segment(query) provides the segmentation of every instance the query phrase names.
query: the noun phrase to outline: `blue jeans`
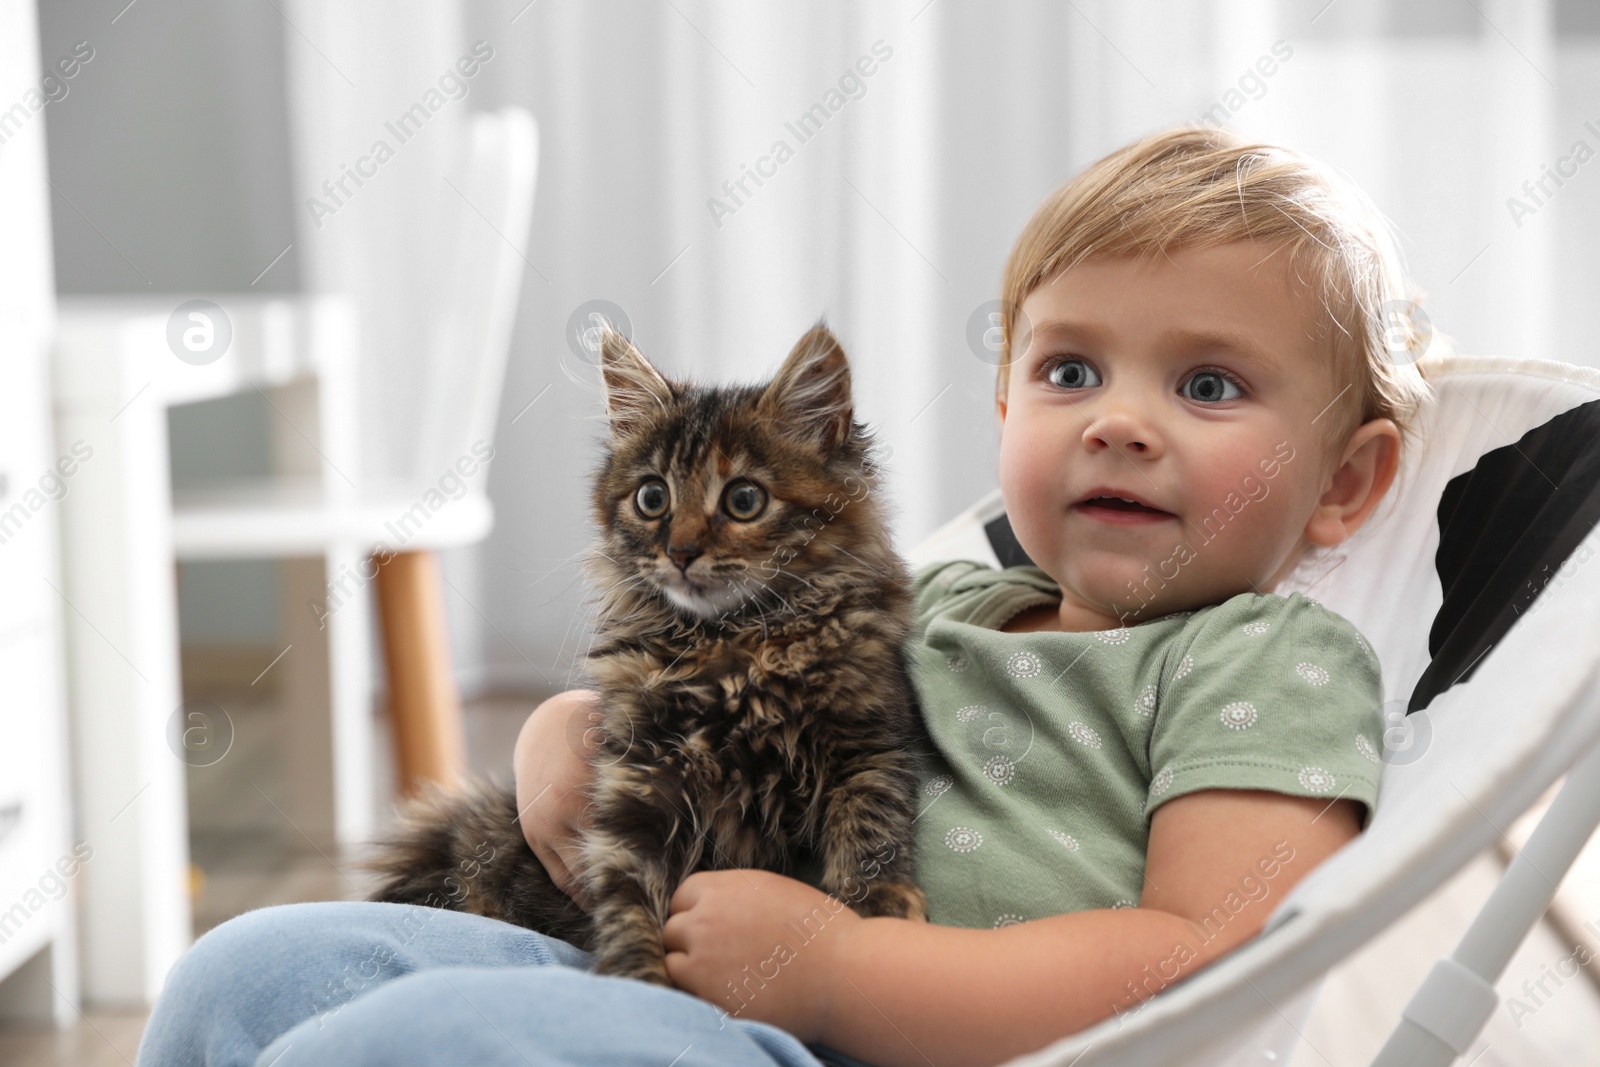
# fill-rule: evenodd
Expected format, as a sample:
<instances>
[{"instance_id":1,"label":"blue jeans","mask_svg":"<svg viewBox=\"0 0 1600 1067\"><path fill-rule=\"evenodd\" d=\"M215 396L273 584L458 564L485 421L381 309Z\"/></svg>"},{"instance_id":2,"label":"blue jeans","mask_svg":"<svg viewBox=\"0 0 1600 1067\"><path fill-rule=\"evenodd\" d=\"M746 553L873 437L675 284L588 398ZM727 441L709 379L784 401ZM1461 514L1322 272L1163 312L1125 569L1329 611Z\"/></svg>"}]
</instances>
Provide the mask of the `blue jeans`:
<instances>
[{"instance_id":1,"label":"blue jeans","mask_svg":"<svg viewBox=\"0 0 1600 1067\"><path fill-rule=\"evenodd\" d=\"M857 1060L822 1046L809 1047L788 1032L767 1023L733 1018L688 992L592 973L592 955L562 941L493 919L413 905L364 902L328 902L270 906L240 915L203 935L171 971L139 1045L138 1067L356 1065L605 1065L653 1067L867 1067Z\"/></svg>"}]
</instances>

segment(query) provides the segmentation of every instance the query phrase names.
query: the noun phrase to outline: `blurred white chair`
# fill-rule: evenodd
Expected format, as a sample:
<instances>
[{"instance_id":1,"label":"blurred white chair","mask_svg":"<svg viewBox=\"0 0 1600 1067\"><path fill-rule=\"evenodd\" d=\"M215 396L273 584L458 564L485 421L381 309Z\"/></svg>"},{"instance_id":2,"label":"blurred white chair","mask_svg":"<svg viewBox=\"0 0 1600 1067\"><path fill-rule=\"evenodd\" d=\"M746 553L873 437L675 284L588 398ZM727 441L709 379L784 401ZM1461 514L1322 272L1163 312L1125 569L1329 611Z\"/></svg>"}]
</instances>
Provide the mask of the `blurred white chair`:
<instances>
[{"instance_id":1,"label":"blurred white chair","mask_svg":"<svg viewBox=\"0 0 1600 1067\"><path fill-rule=\"evenodd\" d=\"M280 415L274 478L207 486L174 499L173 543L178 559L277 558L285 560L283 609L289 653L283 660L289 782L296 826L315 841L358 842L371 830L370 726L364 586L376 582L401 789L409 792L422 778L450 782L465 763L465 738L447 641L437 549L479 541L492 527L492 509L485 492L494 428L525 260L515 246L529 231L537 167L537 126L527 110L511 108L471 116L452 184L461 196L441 192L442 211L451 213L452 249L428 360L428 380L415 383L424 401L406 476L382 481L361 473L355 444L358 421L351 359L339 371L278 388L269 399Z\"/></svg>"}]
</instances>

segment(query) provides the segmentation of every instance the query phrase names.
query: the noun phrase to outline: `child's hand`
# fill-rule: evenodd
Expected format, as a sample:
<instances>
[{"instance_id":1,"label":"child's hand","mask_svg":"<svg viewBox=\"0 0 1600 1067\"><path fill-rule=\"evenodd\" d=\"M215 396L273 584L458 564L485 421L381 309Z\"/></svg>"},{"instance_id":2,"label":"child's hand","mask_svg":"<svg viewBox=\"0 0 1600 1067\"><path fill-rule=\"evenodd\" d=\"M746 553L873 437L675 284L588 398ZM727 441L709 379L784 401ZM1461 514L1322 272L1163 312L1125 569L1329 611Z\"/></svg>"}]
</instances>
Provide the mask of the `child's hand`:
<instances>
[{"instance_id":1,"label":"child's hand","mask_svg":"<svg viewBox=\"0 0 1600 1067\"><path fill-rule=\"evenodd\" d=\"M697 872L684 881L670 900L671 914L663 928L667 971L675 985L706 1000L731 1015L775 1024L809 1043L824 1032L829 995L836 976L833 959L852 928L863 920L842 901L794 879L755 868Z\"/></svg>"},{"instance_id":2,"label":"child's hand","mask_svg":"<svg viewBox=\"0 0 1600 1067\"><path fill-rule=\"evenodd\" d=\"M577 877L582 859L581 836L591 817L585 791L595 772L586 759L596 748L596 735L590 727L598 716L597 692L576 690L559 694L538 706L525 723L517 740L513 760L519 818L524 837L554 883L588 912L594 905L585 884Z\"/></svg>"}]
</instances>

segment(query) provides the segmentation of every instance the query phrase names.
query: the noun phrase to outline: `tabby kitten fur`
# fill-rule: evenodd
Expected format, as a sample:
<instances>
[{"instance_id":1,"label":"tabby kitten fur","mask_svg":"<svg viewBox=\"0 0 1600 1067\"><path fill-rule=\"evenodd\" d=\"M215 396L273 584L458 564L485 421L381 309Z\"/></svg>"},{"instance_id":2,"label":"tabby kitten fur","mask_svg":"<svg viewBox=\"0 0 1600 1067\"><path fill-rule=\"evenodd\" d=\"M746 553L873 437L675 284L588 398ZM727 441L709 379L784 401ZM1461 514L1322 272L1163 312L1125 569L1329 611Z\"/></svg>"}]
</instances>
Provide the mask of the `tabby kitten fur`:
<instances>
[{"instance_id":1,"label":"tabby kitten fur","mask_svg":"<svg viewBox=\"0 0 1600 1067\"><path fill-rule=\"evenodd\" d=\"M600 735L582 874L596 904L591 917L556 890L521 835L512 791L479 780L455 795L434 789L403 811L397 833L374 865L387 879L374 899L433 904L488 915L561 937L596 953L596 971L669 985L661 934L672 894L687 875L701 869L762 868L793 875L804 860L820 865L819 885L863 915L926 919L925 900L914 884L911 848L916 783L909 754L922 729L903 648L911 626L910 574L891 548L868 431L854 419L848 361L836 337L820 322L798 342L768 385L708 387L668 380L619 332L604 331L600 355L610 429L609 446L592 485L592 509L601 536L586 565L598 602L596 637L586 662L600 695Z\"/></svg>"}]
</instances>

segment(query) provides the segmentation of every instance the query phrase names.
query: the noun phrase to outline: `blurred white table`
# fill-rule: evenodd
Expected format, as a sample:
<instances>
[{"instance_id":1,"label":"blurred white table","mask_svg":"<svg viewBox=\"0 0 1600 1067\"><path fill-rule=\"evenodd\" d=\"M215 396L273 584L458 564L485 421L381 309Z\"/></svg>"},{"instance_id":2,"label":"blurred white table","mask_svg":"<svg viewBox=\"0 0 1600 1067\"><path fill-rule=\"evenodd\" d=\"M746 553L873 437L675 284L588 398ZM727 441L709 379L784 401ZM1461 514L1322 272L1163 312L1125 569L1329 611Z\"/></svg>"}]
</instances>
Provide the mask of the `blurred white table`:
<instances>
[{"instance_id":1,"label":"blurred white table","mask_svg":"<svg viewBox=\"0 0 1600 1067\"><path fill-rule=\"evenodd\" d=\"M344 475L358 479L352 420L329 419L329 391L347 392L355 348L354 310L336 297L266 298L245 294L213 294L231 322L232 339L224 355L200 366L180 359L168 342L168 319L185 297L62 299L54 358L57 441L88 441L95 455L74 477L62 506L62 542L79 833L94 843L95 856L84 872L81 919L84 995L100 1004L148 1005L192 937L185 797L186 751L173 737L181 709L167 413L173 405L260 389L282 418L273 444L278 469L301 474L335 494ZM370 751L369 678L334 679L348 690L341 713L329 715L326 634L297 654L297 677L323 683L323 700L298 701L286 692L295 744L282 814L319 849L363 838L370 829ZM290 563L287 596L316 596L336 554L359 560L361 549ZM366 610L360 603L331 620L365 658Z\"/></svg>"}]
</instances>

